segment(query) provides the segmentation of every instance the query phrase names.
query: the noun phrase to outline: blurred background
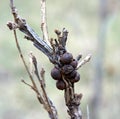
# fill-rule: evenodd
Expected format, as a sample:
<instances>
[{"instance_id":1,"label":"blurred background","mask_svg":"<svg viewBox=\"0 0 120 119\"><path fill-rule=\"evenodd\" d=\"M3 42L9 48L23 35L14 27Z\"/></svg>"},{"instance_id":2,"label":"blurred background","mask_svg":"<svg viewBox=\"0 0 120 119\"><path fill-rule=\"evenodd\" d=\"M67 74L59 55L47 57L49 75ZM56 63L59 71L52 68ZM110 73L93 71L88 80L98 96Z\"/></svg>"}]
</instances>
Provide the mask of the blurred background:
<instances>
[{"instance_id":1,"label":"blurred background","mask_svg":"<svg viewBox=\"0 0 120 119\"><path fill-rule=\"evenodd\" d=\"M76 85L76 89L75 89L77 93L82 93L83 97L81 101L81 107L83 114L83 119L87 119L87 107L89 107L90 119L119 119L120 107L120 45L120 0L74 0L76 1L70 0L66 1L60 0L47 0L47 19L48 23L49 37L56 38L54 31L56 29L62 30L62 28L66 28L69 32L69 35L67 43L67 47L69 52L73 53L75 58L80 52L84 58L88 53L92 53L92 57L91 61L78 70L81 75L81 79ZM7 21L13 20L10 9L9 4L9 0L1 0L0 7L0 119L41 119L39 118L45 119L49 118L47 113L39 103L34 92L28 87L22 83L21 84L21 79L23 79L30 84L30 81L22 62L19 56L15 43L14 39L13 32L8 29L6 25ZM53 66L49 61L47 57L34 47L31 42L24 40L24 35L18 31L18 36L21 47L26 60L29 66L29 59L28 55L31 50L36 57L37 56L39 69L44 68L46 72L45 74L46 84L47 85L46 89L49 96L58 110L59 119L67 119L68 117L64 101L63 95L63 91L57 90L55 86L55 82L50 76L50 72ZM42 37L40 26L41 21L40 0L35 1L35 0L28 1L20 0L16 0L15 3L20 15L27 20L28 24Z\"/></svg>"}]
</instances>

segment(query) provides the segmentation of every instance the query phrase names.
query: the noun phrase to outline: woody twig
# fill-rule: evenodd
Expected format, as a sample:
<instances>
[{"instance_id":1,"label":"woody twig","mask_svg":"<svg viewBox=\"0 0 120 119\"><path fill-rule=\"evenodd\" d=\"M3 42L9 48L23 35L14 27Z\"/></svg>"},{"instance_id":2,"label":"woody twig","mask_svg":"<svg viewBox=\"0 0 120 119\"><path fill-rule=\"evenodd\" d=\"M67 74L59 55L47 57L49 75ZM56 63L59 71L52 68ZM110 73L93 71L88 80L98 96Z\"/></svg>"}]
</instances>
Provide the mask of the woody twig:
<instances>
[{"instance_id":1,"label":"woody twig","mask_svg":"<svg viewBox=\"0 0 120 119\"><path fill-rule=\"evenodd\" d=\"M48 113L50 118L53 119L58 119L57 115L57 111L51 100L49 99L46 92L44 82L43 84L44 80L44 72L42 68L42 70L40 74L41 74L41 79L38 72L37 63L37 61L35 57L35 56L31 55L33 54L30 55L31 57L32 62L34 66L35 71L34 71L40 84L40 86L42 90L42 92L39 91L35 82L31 73L30 72L21 50L18 40L16 30L16 28L20 28L18 29L23 32L27 35L27 38L33 41L34 45L39 44L43 47L42 52L46 53L47 56L50 57L47 55L51 53L47 51L47 47L48 49L50 48L44 45L46 45L44 41L40 39L30 27L26 24L25 20L19 17L17 13L17 11L13 3L13 0L10 0L10 4L12 12L14 18L14 22L8 22L7 25L11 30L13 30L15 38L16 44L18 50L24 65L31 80L32 84L33 85L26 83L23 79L22 82L30 87L34 90L40 103L43 104L43 105L45 109Z\"/></svg>"}]
</instances>

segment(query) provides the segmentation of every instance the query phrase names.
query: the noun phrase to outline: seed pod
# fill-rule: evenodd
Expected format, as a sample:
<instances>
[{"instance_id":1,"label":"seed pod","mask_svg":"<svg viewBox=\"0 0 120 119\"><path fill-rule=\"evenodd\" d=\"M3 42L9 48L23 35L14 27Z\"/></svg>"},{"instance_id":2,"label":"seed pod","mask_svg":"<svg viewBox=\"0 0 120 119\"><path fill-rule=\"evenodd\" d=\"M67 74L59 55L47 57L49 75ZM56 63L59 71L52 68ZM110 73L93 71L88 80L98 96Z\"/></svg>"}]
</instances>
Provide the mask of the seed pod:
<instances>
[{"instance_id":1,"label":"seed pod","mask_svg":"<svg viewBox=\"0 0 120 119\"><path fill-rule=\"evenodd\" d=\"M58 80L56 83L56 87L60 90L64 90L66 87L66 85L64 81L62 80Z\"/></svg>"},{"instance_id":2,"label":"seed pod","mask_svg":"<svg viewBox=\"0 0 120 119\"><path fill-rule=\"evenodd\" d=\"M71 65L64 65L62 68L62 73L66 75L72 72L74 69Z\"/></svg>"},{"instance_id":3,"label":"seed pod","mask_svg":"<svg viewBox=\"0 0 120 119\"><path fill-rule=\"evenodd\" d=\"M73 58L72 54L67 52L63 54L60 58L61 63L66 64L72 63L71 62Z\"/></svg>"},{"instance_id":4,"label":"seed pod","mask_svg":"<svg viewBox=\"0 0 120 119\"><path fill-rule=\"evenodd\" d=\"M64 76L69 79L74 79L76 77L77 71L75 70L73 71L67 75Z\"/></svg>"},{"instance_id":5,"label":"seed pod","mask_svg":"<svg viewBox=\"0 0 120 119\"><path fill-rule=\"evenodd\" d=\"M78 61L74 59L70 64L74 67L72 68L76 68L78 64Z\"/></svg>"},{"instance_id":6,"label":"seed pod","mask_svg":"<svg viewBox=\"0 0 120 119\"><path fill-rule=\"evenodd\" d=\"M55 66L51 71L51 75L53 79L58 80L60 80L62 77L61 73Z\"/></svg>"},{"instance_id":7,"label":"seed pod","mask_svg":"<svg viewBox=\"0 0 120 119\"><path fill-rule=\"evenodd\" d=\"M80 79L80 75L77 71L76 77L75 75L75 78L70 79L71 83L74 83L79 81Z\"/></svg>"}]
</instances>

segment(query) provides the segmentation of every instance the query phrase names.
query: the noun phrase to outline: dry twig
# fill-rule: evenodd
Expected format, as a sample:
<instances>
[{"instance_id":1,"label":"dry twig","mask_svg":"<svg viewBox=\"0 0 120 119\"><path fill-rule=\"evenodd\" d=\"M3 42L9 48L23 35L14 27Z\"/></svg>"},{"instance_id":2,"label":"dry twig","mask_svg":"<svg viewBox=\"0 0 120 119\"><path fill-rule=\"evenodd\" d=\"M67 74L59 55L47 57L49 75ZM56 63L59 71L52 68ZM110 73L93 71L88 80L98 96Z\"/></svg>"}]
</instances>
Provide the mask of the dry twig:
<instances>
[{"instance_id":1,"label":"dry twig","mask_svg":"<svg viewBox=\"0 0 120 119\"><path fill-rule=\"evenodd\" d=\"M57 119L57 112L54 106L53 105L52 101L51 101L47 95L45 88L44 79L44 70L43 68L40 74L41 74L41 79L38 72L37 63L36 57L31 53L30 56L32 60L33 66L34 64L34 68L35 70L34 71L37 78L40 84L40 86L42 90L43 91L39 93L42 93L43 96L42 97L43 103L41 103L45 106L44 107L48 112L51 119ZM40 95L40 99L41 101L41 97Z\"/></svg>"},{"instance_id":2,"label":"dry twig","mask_svg":"<svg viewBox=\"0 0 120 119\"><path fill-rule=\"evenodd\" d=\"M78 63L80 64L78 64L76 69L78 69L88 62L89 62L92 56L93 55L89 54L80 62Z\"/></svg>"},{"instance_id":3,"label":"dry twig","mask_svg":"<svg viewBox=\"0 0 120 119\"><path fill-rule=\"evenodd\" d=\"M44 105L44 107L48 113L51 119L55 119L59 118L57 116L57 111L52 102L48 97L46 92L45 89L44 85L43 80L41 80L39 75L37 65L37 61L35 57L35 55L34 57L31 53L32 62L35 68L35 73L40 84L42 91L42 96L40 91L39 93L39 91L31 74L26 63L21 50L17 37L16 30L16 28L20 28L19 29L24 31L25 30L21 29L21 24L22 25L25 25L26 28L28 27L26 27L26 23L22 21L24 20L19 17L18 16L17 11L16 13L16 9L13 3L13 0L10 0L10 4L12 12L14 19L14 23L10 22L7 24L10 29L13 30L15 38L17 48L19 52L21 58L28 74L30 78L33 85L31 85L27 83L23 80L22 81L22 82L30 87L36 92L37 96L38 99L40 103ZM30 30L26 29L28 30L27 32L25 32L28 35L30 35L30 38L32 39L35 37L31 38L32 37L29 31ZM44 75L43 74L45 73L41 73L42 75L41 74L42 79L44 79ZM22 27L25 27L23 26Z\"/></svg>"},{"instance_id":4,"label":"dry twig","mask_svg":"<svg viewBox=\"0 0 120 119\"><path fill-rule=\"evenodd\" d=\"M41 19L42 17L41 22L41 28L43 35L43 41L44 39L49 46L50 46L49 38L48 34L47 21L46 15L47 17L46 12L46 0L41 0Z\"/></svg>"}]
</instances>

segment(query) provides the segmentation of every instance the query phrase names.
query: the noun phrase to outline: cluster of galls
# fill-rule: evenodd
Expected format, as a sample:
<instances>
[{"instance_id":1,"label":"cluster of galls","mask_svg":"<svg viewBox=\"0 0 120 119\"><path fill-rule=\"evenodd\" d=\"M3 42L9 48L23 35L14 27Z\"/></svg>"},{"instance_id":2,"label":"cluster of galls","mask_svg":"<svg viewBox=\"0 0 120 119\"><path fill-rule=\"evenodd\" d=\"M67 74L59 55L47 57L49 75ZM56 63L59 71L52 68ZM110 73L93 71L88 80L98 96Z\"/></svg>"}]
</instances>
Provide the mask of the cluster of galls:
<instances>
[{"instance_id":1,"label":"cluster of galls","mask_svg":"<svg viewBox=\"0 0 120 119\"><path fill-rule=\"evenodd\" d=\"M57 66L59 65L55 65L55 66L51 71L51 75L54 80L57 80L56 85L57 88L61 90L64 90L66 87L66 82L70 82L71 84L75 84L74 83L79 81L80 79L80 75L76 70L76 66L77 68L78 61L74 59L72 54L67 52L66 52L60 56L59 61L61 65Z\"/></svg>"}]
</instances>

